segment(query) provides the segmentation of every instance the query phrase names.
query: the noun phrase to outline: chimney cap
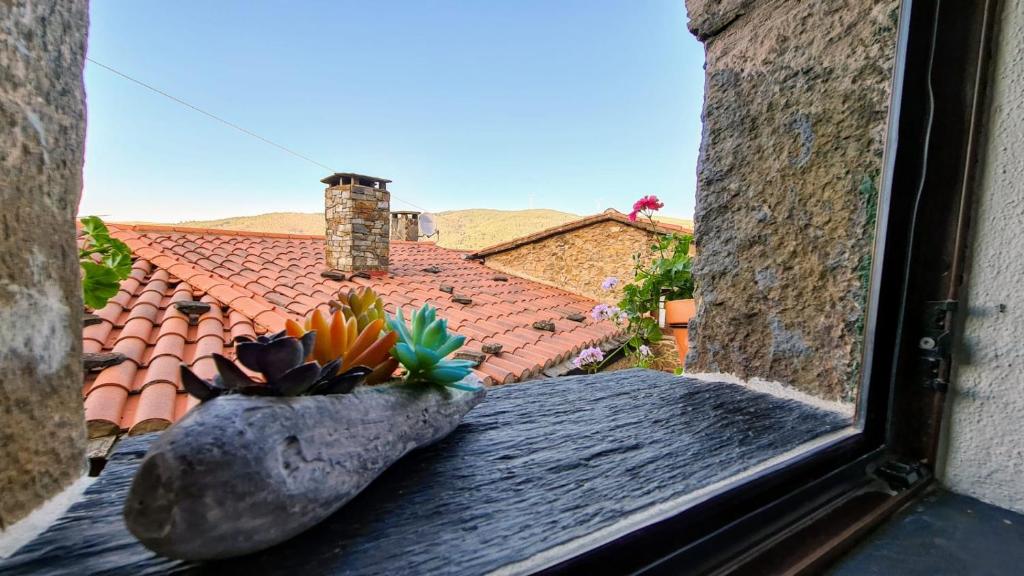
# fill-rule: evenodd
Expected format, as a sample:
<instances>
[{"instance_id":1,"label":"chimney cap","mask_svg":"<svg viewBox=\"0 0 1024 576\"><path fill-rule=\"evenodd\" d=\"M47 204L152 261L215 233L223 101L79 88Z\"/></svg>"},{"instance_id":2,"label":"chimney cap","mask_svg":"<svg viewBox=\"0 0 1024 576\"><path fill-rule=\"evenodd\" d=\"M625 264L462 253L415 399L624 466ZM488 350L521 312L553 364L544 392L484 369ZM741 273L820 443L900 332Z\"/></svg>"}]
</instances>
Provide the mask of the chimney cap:
<instances>
[{"instance_id":1,"label":"chimney cap","mask_svg":"<svg viewBox=\"0 0 1024 576\"><path fill-rule=\"evenodd\" d=\"M392 182L391 180L354 173L337 172L321 180L321 182L330 186L335 186L339 184L343 178L347 178L360 184L365 181L369 181L371 186L378 183L382 185Z\"/></svg>"},{"instance_id":2,"label":"chimney cap","mask_svg":"<svg viewBox=\"0 0 1024 576\"><path fill-rule=\"evenodd\" d=\"M419 211L391 211L392 216L393 215L418 215L422 213Z\"/></svg>"}]
</instances>

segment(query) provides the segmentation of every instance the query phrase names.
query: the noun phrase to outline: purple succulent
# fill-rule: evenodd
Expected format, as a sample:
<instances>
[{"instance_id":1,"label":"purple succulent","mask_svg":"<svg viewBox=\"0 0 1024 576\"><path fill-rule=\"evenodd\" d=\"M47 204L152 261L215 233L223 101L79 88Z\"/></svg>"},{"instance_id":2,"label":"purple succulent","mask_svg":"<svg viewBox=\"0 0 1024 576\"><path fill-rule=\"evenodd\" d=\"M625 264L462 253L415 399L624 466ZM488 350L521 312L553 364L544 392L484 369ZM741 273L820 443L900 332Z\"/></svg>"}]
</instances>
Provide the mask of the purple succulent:
<instances>
[{"instance_id":1,"label":"purple succulent","mask_svg":"<svg viewBox=\"0 0 1024 576\"><path fill-rule=\"evenodd\" d=\"M347 393L365 380L371 370L364 366L358 366L338 375L341 358L321 366L316 361L304 362L310 356L315 340L315 331L306 332L301 338L289 337L283 331L269 336L261 336L239 342L236 346L237 361L243 366L263 375L264 382L253 380L234 362L218 353L211 355L218 371L212 380L203 380L185 365L181 365L181 380L186 391L201 401L207 401L221 395L234 393L252 395L288 396Z\"/></svg>"}]
</instances>

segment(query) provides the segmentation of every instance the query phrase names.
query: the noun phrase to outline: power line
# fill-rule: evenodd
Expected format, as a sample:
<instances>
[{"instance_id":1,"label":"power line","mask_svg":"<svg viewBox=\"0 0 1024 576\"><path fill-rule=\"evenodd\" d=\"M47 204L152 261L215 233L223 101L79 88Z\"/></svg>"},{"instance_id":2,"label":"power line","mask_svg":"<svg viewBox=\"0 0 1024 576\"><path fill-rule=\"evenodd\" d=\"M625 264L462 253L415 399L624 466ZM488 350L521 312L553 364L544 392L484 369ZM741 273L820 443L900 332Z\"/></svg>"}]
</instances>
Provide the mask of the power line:
<instances>
[{"instance_id":1,"label":"power line","mask_svg":"<svg viewBox=\"0 0 1024 576\"><path fill-rule=\"evenodd\" d=\"M109 71L123 78L204 115L214 120L294 156L326 170L330 172L339 172L328 166L283 145L277 143L254 132L203 109L164 91L105 64L101 63L90 57L85 57L88 61ZM424 212L429 212L424 208L391 194L392 198Z\"/></svg>"}]
</instances>

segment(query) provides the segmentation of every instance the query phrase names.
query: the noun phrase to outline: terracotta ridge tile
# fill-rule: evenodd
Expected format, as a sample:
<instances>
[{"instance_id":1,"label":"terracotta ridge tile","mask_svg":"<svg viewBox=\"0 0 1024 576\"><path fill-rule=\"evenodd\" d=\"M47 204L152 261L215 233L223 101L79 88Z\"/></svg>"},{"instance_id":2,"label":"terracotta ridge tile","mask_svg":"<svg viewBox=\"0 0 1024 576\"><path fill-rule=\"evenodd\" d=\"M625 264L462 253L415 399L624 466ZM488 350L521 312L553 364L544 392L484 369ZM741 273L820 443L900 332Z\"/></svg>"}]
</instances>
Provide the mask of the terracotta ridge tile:
<instances>
[{"instance_id":1,"label":"terracotta ridge tile","mask_svg":"<svg viewBox=\"0 0 1024 576\"><path fill-rule=\"evenodd\" d=\"M119 224L119 228L123 227L134 232L171 232L187 234L222 236L255 237L287 239L323 239L325 235L311 235L261 232L230 230L172 225L148 224L139 224L131 225Z\"/></svg>"}]
</instances>

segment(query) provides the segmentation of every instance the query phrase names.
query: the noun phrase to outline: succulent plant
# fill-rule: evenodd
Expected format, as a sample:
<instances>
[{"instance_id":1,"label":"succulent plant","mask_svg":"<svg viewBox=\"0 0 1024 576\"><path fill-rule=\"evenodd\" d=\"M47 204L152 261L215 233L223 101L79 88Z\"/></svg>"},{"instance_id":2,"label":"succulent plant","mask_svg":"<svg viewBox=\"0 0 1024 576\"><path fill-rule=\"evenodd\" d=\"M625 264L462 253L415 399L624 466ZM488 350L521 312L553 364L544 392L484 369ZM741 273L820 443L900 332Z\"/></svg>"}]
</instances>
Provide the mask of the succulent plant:
<instances>
[{"instance_id":1,"label":"succulent plant","mask_svg":"<svg viewBox=\"0 0 1024 576\"><path fill-rule=\"evenodd\" d=\"M338 291L337 298L343 315L346 319L351 318L356 319L358 331L362 331L371 323L376 320L386 320L383 302L371 287L359 287L346 292Z\"/></svg>"},{"instance_id":2,"label":"succulent plant","mask_svg":"<svg viewBox=\"0 0 1024 576\"><path fill-rule=\"evenodd\" d=\"M300 338L289 336L283 331L269 336L261 336L238 343L236 347L238 362L248 369L262 374L263 382L251 378L234 362L218 353L211 355L218 373L209 381L201 378L185 365L181 365L181 380L186 391L201 401L207 401L223 394L235 393L253 395L288 396L347 393L364 381L371 372L368 367L358 366L342 371L340 358L322 365L314 361L306 362L315 344L316 332L307 332Z\"/></svg>"},{"instance_id":3,"label":"succulent plant","mask_svg":"<svg viewBox=\"0 0 1024 576\"><path fill-rule=\"evenodd\" d=\"M323 366L339 360L337 370L343 372L357 366L369 367L371 371L365 380L369 384L376 384L388 380L398 366L398 361L391 357L390 350L398 339L396 334L384 331L385 324L383 319L375 319L359 330L357 319L353 316L346 317L341 309L328 317L318 308L307 317L304 326L292 320L286 321L286 331L288 335L298 338L315 331L318 335L312 348L308 353L307 359L314 360Z\"/></svg>"},{"instance_id":4,"label":"succulent plant","mask_svg":"<svg viewBox=\"0 0 1024 576\"><path fill-rule=\"evenodd\" d=\"M467 388L457 383L469 374L473 363L466 360L446 360L445 357L456 351L466 341L464 336L449 334L446 320L436 317L436 309L426 303L422 308L412 313L408 326L400 307L395 317L388 318L388 324L394 334L398 334L398 341L392 350L392 355L396 357L406 370L406 381L412 383L432 383L461 388Z\"/></svg>"}]
</instances>

